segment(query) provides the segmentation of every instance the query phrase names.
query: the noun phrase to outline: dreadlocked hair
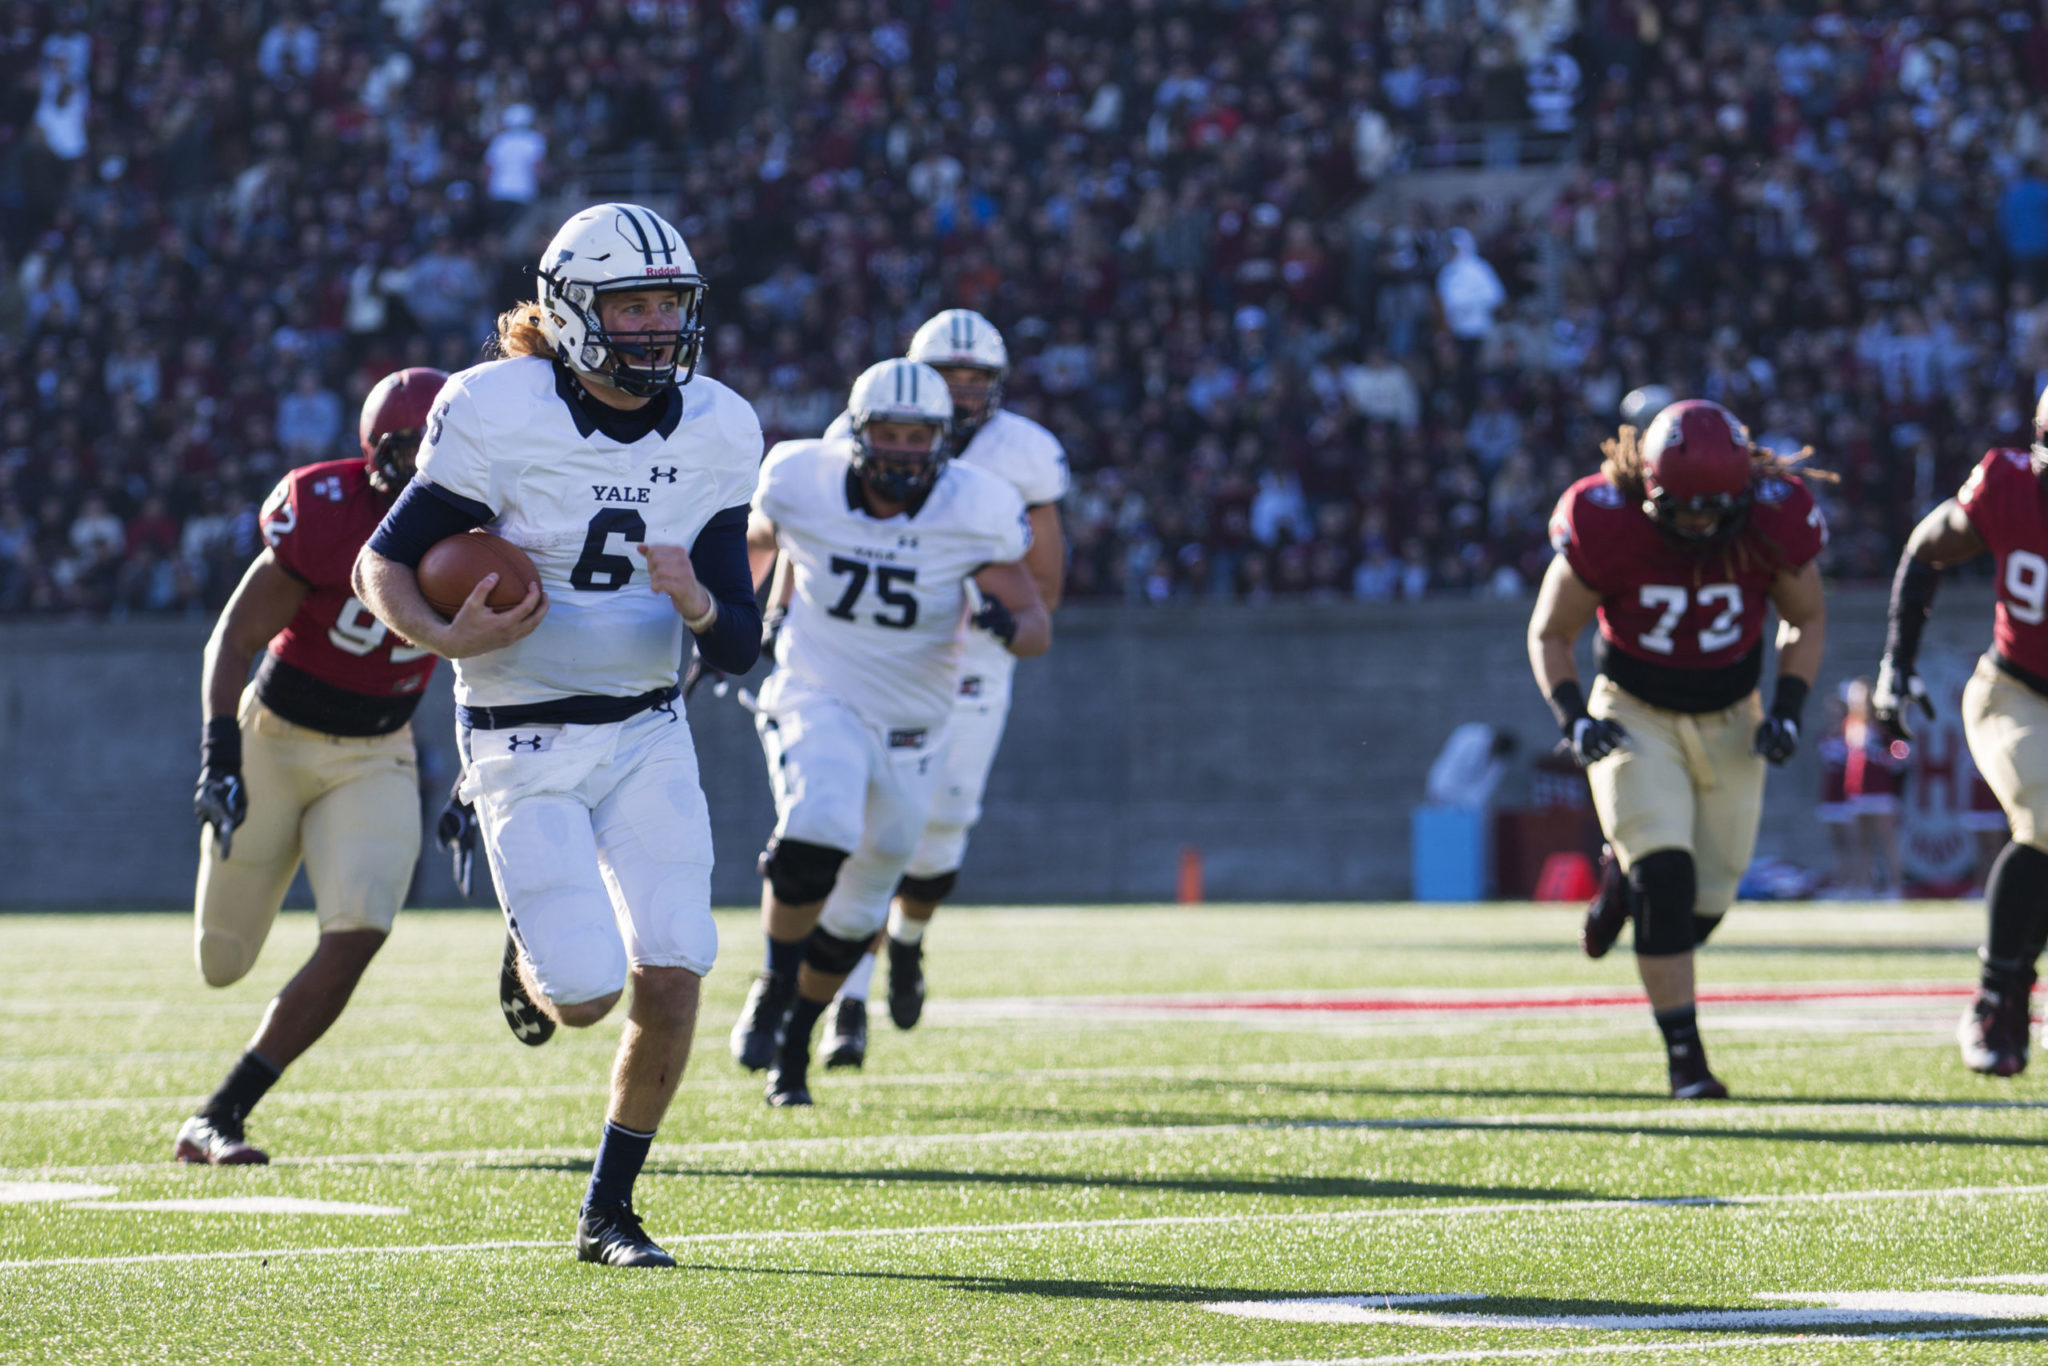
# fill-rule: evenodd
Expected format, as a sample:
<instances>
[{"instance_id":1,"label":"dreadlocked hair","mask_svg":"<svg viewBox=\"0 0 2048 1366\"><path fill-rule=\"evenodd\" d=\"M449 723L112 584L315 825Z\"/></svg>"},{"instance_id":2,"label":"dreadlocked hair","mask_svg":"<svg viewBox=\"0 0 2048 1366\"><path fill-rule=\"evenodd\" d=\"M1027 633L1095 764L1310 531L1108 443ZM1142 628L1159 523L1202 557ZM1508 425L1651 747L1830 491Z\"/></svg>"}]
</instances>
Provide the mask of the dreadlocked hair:
<instances>
[{"instance_id":1,"label":"dreadlocked hair","mask_svg":"<svg viewBox=\"0 0 2048 1366\"><path fill-rule=\"evenodd\" d=\"M493 360L535 356L551 360L557 358L556 349L541 328L541 306L536 302L526 302L506 310L497 317L495 336L486 343L485 351Z\"/></svg>"},{"instance_id":2,"label":"dreadlocked hair","mask_svg":"<svg viewBox=\"0 0 2048 1366\"><path fill-rule=\"evenodd\" d=\"M1601 471L1632 505L1641 505L1647 498L1645 475L1647 461L1642 449L1640 429L1624 423L1614 437L1601 442L1603 460ZM1807 482L1838 483L1840 476L1832 471L1804 466L1815 452L1807 446L1788 456L1751 444L1752 478L1797 476ZM1767 547L1769 560L1780 564L1787 558L1781 545L1752 520L1732 544L1721 547L1721 554L1731 556L1737 566L1747 566L1754 552L1750 543L1753 537ZM1694 568L1697 585L1705 565Z\"/></svg>"}]
</instances>

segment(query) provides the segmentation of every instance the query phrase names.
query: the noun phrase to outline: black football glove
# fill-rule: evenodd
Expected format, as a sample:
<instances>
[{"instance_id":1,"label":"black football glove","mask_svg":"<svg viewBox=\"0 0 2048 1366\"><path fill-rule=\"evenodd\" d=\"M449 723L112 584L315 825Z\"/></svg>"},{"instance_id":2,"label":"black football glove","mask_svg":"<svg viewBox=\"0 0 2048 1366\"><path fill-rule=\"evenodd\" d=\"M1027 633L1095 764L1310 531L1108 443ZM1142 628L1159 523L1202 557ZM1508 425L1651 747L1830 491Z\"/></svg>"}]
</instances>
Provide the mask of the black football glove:
<instances>
[{"instance_id":1,"label":"black football glove","mask_svg":"<svg viewBox=\"0 0 2048 1366\"><path fill-rule=\"evenodd\" d=\"M1799 740L1798 722L1790 717L1771 715L1760 723L1755 734L1753 750L1773 765L1781 766L1787 763L1797 751Z\"/></svg>"},{"instance_id":2,"label":"black football glove","mask_svg":"<svg viewBox=\"0 0 2048 1366\"><path fill-rule=\"evenodd\" d=\"M472 880L479 835L479 826L473 806L459 797L459 779L457 789L451 792L448 803L439 817L436 828L436 838L440 847L451 854L454 880L466 898L472 895Z\"/></svg>"},{"instance_id":3,"label":"black football glove","mask_svg":"<svg viewBox=\"0 0 2048 1366\"><path fill-rule=\"evenodd\" d=\"M764 614L760 655L772 663L776 662L776 650L777 640L787 614L786 608L776 608Z\"/></svg>"},{"instance_id":4,"label":"black football glove","mask_svg":"<svg viewBox=\"0 0 2048 1366\"><path fill-rule=\"evenodd\" d=\"M1907 715L1916 705L1925 720L1931 721L1936 715L1927 687L1911 667L1900 669L1888 655L1882 659L1871 696L1872 716L1889 738L1901 741L1912 741L1913 731Z\"/></svg>"},{"instance_id":5,"label":"black football glove","mask_svg":"<svg viewBox=\"0 0 2048 1366\"><path fill-rule=\"evenodd\" d=\"M1583 716L1574 721L1569 739L1574 755L1582 766L1588 766L1608 756L1628 741L1627 733L1619 723L1611 719Z\"/></svg>"},{"instance_id":6,"label":"black football glove","mask_svg":"<svg viewBox=\"0 0 2048 1366\"><path fill-rule=\"evenodd\" d=\"M212 718L205 723L202 744L202 770L194 797L194 813L200 824L213 828L219 857L224 860L230 856L233 832L245 821L248 809L247 794L241 775L241 736L238 724L233 718Z\"/></svg>"},{"instance_id":7,"label":"black football glove","mask_svg":"<svg viewBox=\"0 0 2048 1366\"><path fill-rule=\"evenodd\" d=\"M682 688L682 696L686 703L698 688L708 680L712 683L713 696L723 697L728 690L729 676L723 671L704 662L701 656L694 656L686 673Z\"/></svg>"},{"instance_id":8,"label":"black football glove","mask_svg":"<svg viewBox=\"0 0 2048 1366\"><path fill-rule=\"evenodd\" d=\"M982 607L971 619L972 625L988 632L1007 646L1013 644L1018 628L1018 624L1013 614L999 599L993 596L985 596Z\"/></svg>"}]
</instances>

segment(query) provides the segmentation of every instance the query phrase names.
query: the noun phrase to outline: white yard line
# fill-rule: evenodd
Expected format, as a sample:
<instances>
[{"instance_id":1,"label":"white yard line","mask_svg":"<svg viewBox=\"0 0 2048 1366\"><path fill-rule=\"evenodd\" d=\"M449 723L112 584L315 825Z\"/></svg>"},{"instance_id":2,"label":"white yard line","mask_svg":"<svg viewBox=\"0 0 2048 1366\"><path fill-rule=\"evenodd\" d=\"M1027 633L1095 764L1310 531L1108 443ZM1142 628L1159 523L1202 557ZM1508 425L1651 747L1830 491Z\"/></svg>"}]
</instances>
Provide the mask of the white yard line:
<instances>
[{"instance_id":1,"label":"white yard line","mask_svg":"<svg viewBox=\"0 0 2048 1366\"><path fill-rule=\"evenodd\" d=\"M1579 1357L1626 1356L1718 1351L1742 1347L1797 1344L1808 1348L1848 1347L1877 1342L1949 1341L1979 1339L2030 1339L2048 1337L2048 1328L1965 1329L1859 1334L1756 1335L1733 1338L1602 1344L1544 1348L1478 1349L1341 1358L1296 1358L1224 1363L1212 1362L1202 1366L1431 1366L1442 1363L1524 1360L1556 1360Z\"/></svg>"},{"instance_id":2,"label":"white yard line","mask_svg":"<svg viewBox=\"0 0 2048 1366\"><path fill-rule=\"evenodd\" d=\"M793 1244L842 1240L990 1236L1026 1233L1120 1231L1183 1227L1265 1226L1295 1224L1343 1224L1555 1212L1655 1212L1736 1206L1764 1206L1821 1203L1863 1203L2048 1196L2048 1185L2033 1185L1744 1195L1663 1199L1531 1201L1348 1210L1106 1218L1099 1219L683 1234L656 1238L670 1247L727 1244ZM563 1247L564 1240L414 1245L339 1246L193 1252L165 1252L93 1257L31 1258L0 1262L0 1270L32 1270L64 1266L119 1266L163 1262L246 1260L254 1258L405 1255L496 1251L510 1248Z\"/></svg>"},{"instance_id":3,"label":"white yard line","mask_svg":"<svg viewBox=\"0 0 2048 1366\"><path fill-rule=\"evenodd\" d=\"M1767 1105L1726 1104L1707 1109L1667 1106L1638 1110L1539 1112L1466 1117L1430 1116L1241 1121L1228 1123L1101 1126L1094 1128L968 1131L918 1134L868 1134L795 1137L764 1137L655 1145L649 1153L652 1160L674 1162L726 1153L829 1151L871 1147L892 1150L971 1145L1021 1145L1201 1137L1234 1133L1326 1131L1364 1133L1507 1131L1538 1125L1600 1133L1604 1127L1620 1124L1682 1129L1692 1134L1764 1120L1869 1115L1911 1115L1929 1112L1999 1113L2048 1109L2048 1102L1937 1101ZM574 1159L591 1157L591 1147L495 1148L277 1156L272 1166L309 1168L398 1167L507 1163L523 1159ZM40 1179L166 1174L176 1170L169 1162L148 1162L0 1168L0 1178ZM528 1088L519 1095L543 1094L555 1088ZM428 1091L420 1095L465 1094L457 1091ZM582 1095L589 1087L565 1088Z\"/></svg>"}]
</instances>

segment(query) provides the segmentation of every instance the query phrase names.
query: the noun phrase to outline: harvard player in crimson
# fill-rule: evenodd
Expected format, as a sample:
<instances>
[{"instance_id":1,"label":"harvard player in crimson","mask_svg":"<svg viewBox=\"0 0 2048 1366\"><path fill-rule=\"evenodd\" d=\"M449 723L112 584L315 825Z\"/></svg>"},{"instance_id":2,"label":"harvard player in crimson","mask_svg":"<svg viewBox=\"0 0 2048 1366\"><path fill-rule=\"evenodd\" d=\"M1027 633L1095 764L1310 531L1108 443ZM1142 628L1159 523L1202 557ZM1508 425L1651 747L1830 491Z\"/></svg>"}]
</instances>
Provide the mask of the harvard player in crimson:
<instances>
[{"instance_id":1,"label":"harvard player in crimson","mask_svg":"<svg viewBox=\"0 0 2048 1366\"><path fill-rule=\"evenodd\" d=\"M1987 453L1955 497L1939 505L1913 530L1893 581L1886 648L1873 694L1873 713L1879 725L1898 738L1911 739L1908 711L1915 705L1931 719L1934 709L1915 668L1919 643L1942 570L1988 551L1995 557L1997 592L1993 643L1963 691L1965 736L1979 772L2003 808L2012 832L1987 879L1988 930L1979 989L1957 1029L1963 1060L1971 1070L1995 1076L2016 1076L2027 1064L2030 1039L2030 998L2048 929L2048 488L2048 394L2035 412L2036 441L2030 451L1999 449Z\"/></svg>"},{"instance_id":2,"label":"harvard player in crimson","mask_svg":"<svg viewBox=\"0 0 2048 1366\"><path fill-rule=\"evenodd\" d=\"M1667 1048L1671 1093L1679 1099L1725 1098L1727 1091L1708 1067L1696 1019L1693 954L1727 911L1755 846L1767 761L1783 765L1796 751L1803 705L1824 649L1825 606L1816 557L1827 541L1823 516L1788 461L1753 445L1744 426L1719 404L1691 399L1663 409L1642 434L1628 425L1603 446L1603 470L1572 485L1553 514L1550 533L1558 552L1545 575L1528 635L1533 670L1590 780L1599 816L1624 881L1613 901L1622 913L1603 919L1600 903L1588 917L1585 948L1597 958L1632 916L1638 967ZM1779 614L1777 682L1768 715L1758 700L1765 623L1772 606ZM1580 687L1573 655L1574 641L1597 615L1597 678L1589 697Z\"/></svg>"},{"instance_id":3,"label":"harvard player in crimson","mask_svg":"<svg viewBox=\"0 0 2048 1366\"><path fill-rule=\"evenodd\" d=\"M446 375L415 367L387 376L366 398L358 425L363 457L318 463L290 471L267 499L260 519L267 546L248 569L218 621L205 651L203 764L194 810L204 826L195 904L197 961L207 983L226 987L252 969L303 856L315 898L320 936L312 956L271 1002L255 1035L220 1087L176 1134L175 1155L180 1161L219 1164L264 1163L268 1158L244 1139L245 1116L283 1071L334 1023L392 926L420 850L418 781L409 722L437 660L394 635L355 596L349 580L357 554L412 476L423 423Z\"/></svg>"}]
</instances>

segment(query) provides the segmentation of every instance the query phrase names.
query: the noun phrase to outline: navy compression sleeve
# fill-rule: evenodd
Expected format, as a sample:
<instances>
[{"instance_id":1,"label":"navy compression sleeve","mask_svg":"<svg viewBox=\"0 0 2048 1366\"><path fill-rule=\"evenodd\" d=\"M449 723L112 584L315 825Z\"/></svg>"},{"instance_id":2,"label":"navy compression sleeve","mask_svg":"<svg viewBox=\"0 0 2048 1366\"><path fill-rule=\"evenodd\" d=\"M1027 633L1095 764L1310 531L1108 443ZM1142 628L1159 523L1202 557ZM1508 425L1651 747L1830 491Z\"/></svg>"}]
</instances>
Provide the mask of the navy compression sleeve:
<instances>
[{"instance_id":1,"label":"navy compression sleeve","mask_svg":"<svg viewBox=\"0 0 2048 1366\"><path fill-rule=\"evenodd\" d=\"M735 506L718 512L700 533L691 550L691 564L698 580L713 596L719 604L719 616L706 633L695 636L698 653L705 662L730 675L743 675L755 665L760 653L762 613L755 596L747 552L746 534L749 507Z\"/></svg>"},{"instance_id":2,"label":"navy compression sleeve","mask_svg":"<svg viewBox=\"0 0 2048 1366\"><path fill-rule=\"evenodd\" d=\"M495 514L482 504L439 488L417 476L403 490L368 542L368 548L393 561L415 569L429 548L449 536L458 535L494 520Z\"/></svg>"}]
</instances>

